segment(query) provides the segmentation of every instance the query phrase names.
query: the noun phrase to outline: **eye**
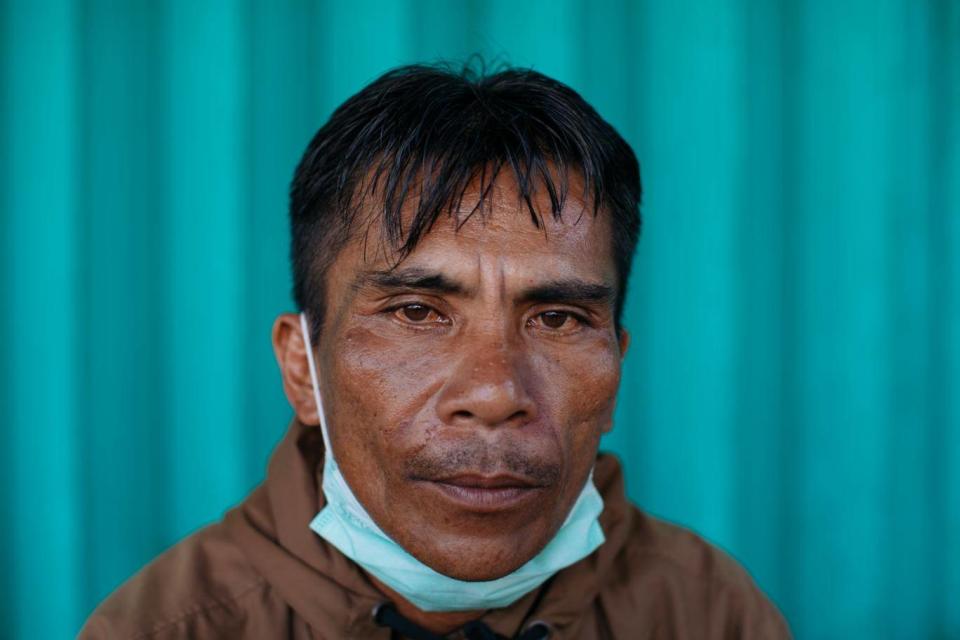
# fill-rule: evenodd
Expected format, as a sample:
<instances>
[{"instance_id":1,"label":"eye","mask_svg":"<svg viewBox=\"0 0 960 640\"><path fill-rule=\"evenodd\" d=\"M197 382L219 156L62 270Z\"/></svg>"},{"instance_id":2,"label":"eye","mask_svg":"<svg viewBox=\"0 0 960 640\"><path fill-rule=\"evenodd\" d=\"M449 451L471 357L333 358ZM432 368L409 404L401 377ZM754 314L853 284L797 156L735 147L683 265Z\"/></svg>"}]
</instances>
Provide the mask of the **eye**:
<instances>
[{"instance_id":1,"label":"eye","mask_svg":"<svg viewBox=\"0 0 960 640\"><path fill-rule=\"evenodd\" d=\"M400 320L415 324L442 323L445 319L440 314L430 307L419 303L409 303L393 309L394 313Z\"/></svg>"},{"instance_id":2,"label":"eye","mask_svg":"<svg viewBox=\"0 0 960 640\"><path fill-rule=\"evenodd\" d=\"M565 329L571 329L575 327L578 320L572 313L558 310L551 310L539 314L535 317L543 327L553 330Z\"/></svg>"}]
</instances>

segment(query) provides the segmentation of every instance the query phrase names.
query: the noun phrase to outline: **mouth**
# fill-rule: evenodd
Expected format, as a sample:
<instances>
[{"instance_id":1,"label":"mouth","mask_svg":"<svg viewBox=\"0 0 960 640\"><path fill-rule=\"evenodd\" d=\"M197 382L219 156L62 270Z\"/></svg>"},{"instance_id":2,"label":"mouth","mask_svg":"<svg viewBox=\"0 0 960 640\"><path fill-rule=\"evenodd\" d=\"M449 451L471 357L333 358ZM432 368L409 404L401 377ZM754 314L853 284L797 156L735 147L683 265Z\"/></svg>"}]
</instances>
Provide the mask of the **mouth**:
<instances>
[{"instance_id":1,"label":"mouth","mask_svg":"<svg viewBox=\"0 0 960 640\"><path fill-rule=\"evenodd\" d=\"M489 476L477 474L460 474L455 476L433 479L417 479L434 490L447 501L462 509L484 513L491 513L513 509L537 497L544 491L545 487L525 478L504 474Z\"/></svg>"}]
</instances>

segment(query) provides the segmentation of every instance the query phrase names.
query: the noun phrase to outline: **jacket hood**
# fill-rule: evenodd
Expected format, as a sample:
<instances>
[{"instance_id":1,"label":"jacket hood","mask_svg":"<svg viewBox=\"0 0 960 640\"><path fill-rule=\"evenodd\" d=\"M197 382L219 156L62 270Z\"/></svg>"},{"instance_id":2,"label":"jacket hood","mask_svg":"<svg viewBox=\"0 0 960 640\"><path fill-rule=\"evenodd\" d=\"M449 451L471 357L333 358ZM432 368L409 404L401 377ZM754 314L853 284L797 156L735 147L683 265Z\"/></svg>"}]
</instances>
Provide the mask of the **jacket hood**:
<instances>
[{"instance_id":1,"label":"jacket hood","mask_svg":"<svg viewBox=\"0 0 960 640\"><path fill-rule=\"evenodd\" d=\"M373 623L373 609L387 598L373 586L361 569L309 528L309 523L326 503L322 492L323 444L319 427L303 425L295 418L269 460L266 480L240 504L225 515L224 526L250 562L278 594L319 633L336 637L388 637L389 632ZM625 496L622 473L618 461L608 453L598 455L593 479L605 503L599 520L607 541L589 556L558 572L551 580L505 608L487 611L481 619L497 633L511 638L532 621L544 622L560 636L593 602L617 556L628 540L633 512Z\"/></svg>"}]
</instances>

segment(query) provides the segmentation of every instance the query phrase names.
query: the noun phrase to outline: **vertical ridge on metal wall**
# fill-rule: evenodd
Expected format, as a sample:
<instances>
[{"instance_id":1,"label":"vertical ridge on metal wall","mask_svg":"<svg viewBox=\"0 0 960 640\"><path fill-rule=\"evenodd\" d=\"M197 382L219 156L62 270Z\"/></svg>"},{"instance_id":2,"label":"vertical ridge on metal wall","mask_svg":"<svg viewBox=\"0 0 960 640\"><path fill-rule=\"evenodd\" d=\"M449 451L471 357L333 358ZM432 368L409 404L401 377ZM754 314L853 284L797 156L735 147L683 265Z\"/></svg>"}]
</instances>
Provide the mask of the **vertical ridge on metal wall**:
<instances>
[{"instance_id":1,"label":"vertical ridge on metal wall","mask_svg":"<svg viewBox=\"0 0 960 640\"><path fill-rule=\"evenodd\" d=\"M82 438L78 418L82 345L77 334L79 308L77 270L81 222L77 205L80 84L77 76L78 30L76 5L65 1L38 5L16 4L5 7L3 26L5 118L4 234L4 271L6 298L2 304L9 334L4 337L4 380L10 405L4 409L4 447L6 454L3 489L7 510L2 531L5 570L12 585L2 604L6 629L15 637L32 638L66 637L74 633L82 586L79 539L84 524L80 510L78 451Z\"/></svg>"}]
</instances>

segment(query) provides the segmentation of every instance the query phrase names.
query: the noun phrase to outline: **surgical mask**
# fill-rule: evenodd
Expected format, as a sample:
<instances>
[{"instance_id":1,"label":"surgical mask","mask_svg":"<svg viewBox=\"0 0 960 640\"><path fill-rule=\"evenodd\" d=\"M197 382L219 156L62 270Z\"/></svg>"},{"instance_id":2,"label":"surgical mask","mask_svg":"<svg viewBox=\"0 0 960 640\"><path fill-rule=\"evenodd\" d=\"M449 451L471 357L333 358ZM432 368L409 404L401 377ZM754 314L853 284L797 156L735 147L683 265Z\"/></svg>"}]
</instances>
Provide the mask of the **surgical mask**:
<instances>
[{"instance_id":1,"label":"surgical mask","mask_svg":"<svg viewBox=\"0 0 960 640\"><path fill-rule=\"evenodd\" d=\"M327 503L309 524L311 529L370 574L423 611L481 610L505 607L539 586L555 573L589 555L606 540L597 519L603 509L603 501L594 484L592 471L565 521L551 541L535 556L524 565L507 575L490 581L462 581L439 573L415 558L379 528L357 499L340 471L333 455L319 390L319 381L305 313L300 317L325 452L322 487Z\"/></svg>"}]
</instances>

